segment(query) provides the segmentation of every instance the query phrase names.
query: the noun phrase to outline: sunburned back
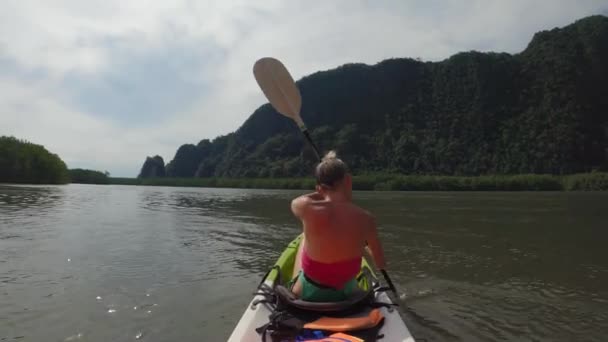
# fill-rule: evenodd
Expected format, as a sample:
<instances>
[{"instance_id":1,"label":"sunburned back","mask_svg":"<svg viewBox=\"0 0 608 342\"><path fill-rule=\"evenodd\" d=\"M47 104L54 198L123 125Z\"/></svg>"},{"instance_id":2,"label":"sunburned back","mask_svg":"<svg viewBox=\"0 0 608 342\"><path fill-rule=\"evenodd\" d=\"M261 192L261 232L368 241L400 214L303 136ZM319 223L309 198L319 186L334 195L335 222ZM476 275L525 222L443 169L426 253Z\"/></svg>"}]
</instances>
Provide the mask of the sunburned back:
<instances>
[{"instance_id":1,"label":"sunburned back","mask_svg":"<svg viewBox=\"0 0 608 342\"><path fill-rule=\"evenodd\" d=\"M321 186L317 186L317 192L300 196L292 201L291 207L294 215L302 221L305 237L298 251L294 268L295 281L292 288L293 293L305 300L320 301L344 300L357 286L355 279L361 267L361 258L367 249L377 266L382 269L385 267L384 255L378 237L376 225L373 217L368 213L352 203L351 182L350 176L346 176L337 185L333 183L334 188L328 190Z\"/></svg>"},{"instance_id":2,"label":"sunburned back","mask_svg":"<svg viewBox=\"0 0 608 342\"><path fill-rule=\"evenodd\" d=\"M305 249L310 258L323 263L332 263L355 259L362 256L363 251L367 237L372 226L370 215L352 203L337 203L328 201L314 204L308 214L303 220L306 240Z\"/></svg>"},{"instance_id":3,"label":"sunburned back","mask_svg":"<svg viewBox=\"0 0 608 342\"><path fill-rule=\"evenodd\" d=\"M292 213L302 221L305 235L297 254L294 269L295 281L292 288L293 293L305 300L318 301L328 301L343 300L357 287L356 278L361 266L361 259L365 250L369 252L377 267L381 269L385 268L384 254L378 238L376 225L371 215L352 203L352 176L348 174L346 164L335 156L335 152L330 151L316 167L315 172L317 183L315 192L297 197L291 203Z\"/></svg>"}]
</instances>

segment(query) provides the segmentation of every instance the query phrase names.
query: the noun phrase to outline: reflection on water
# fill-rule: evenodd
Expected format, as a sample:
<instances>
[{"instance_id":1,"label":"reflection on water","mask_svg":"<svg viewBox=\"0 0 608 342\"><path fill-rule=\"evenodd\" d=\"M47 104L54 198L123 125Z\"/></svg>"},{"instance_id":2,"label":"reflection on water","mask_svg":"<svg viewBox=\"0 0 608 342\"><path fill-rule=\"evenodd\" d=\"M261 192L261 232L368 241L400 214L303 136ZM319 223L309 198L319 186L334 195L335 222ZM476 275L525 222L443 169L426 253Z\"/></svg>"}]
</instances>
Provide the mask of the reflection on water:
<instances>
[{"instance_id":1,"label":"reflection on water","mask_svg":"<svg viewBox=\"0 0 608 342\"><path fill-rule=\"evenodd\" d=\"M52 187L0 186L0 340L41 341L106 341L225 340L244 309L260 277L276 259L286 244L299 232L299 225L289 212L289 200L301 192L283 191L70 185ZM389 260L389 270L405 297L408 322L416 336L431 341L456 340L476 341L497 340L604 340L608 329L608 251L605 247L608 194L548 193L380 193L356 193L357 201L376 215Z\"/></svg>"},{"instance_id":2,"label":"reflection on water","mask_svg":"<svg viewBox=\"0 0 608 342\"><path fill-rule=\"evenodd\" d=\"M31 225L44 229L44 224L40 222L40 218L47 216L49 212L62 204L65 198L65 191L60 187L47 187L43 186L29 187L20 186L16 187L0 185L0 228L0 239L12 239L16 238L31 239L35 236L28 236L29 228L35 228Z\"/></svg>"},{"instance_id":3,"label":"reflection on water","mask_svg":"<svg viewBox=\"0 0 608 342\"><path fill-rule=\"evenodd\" d=\"M22 210L37 210L43 212L51 207L54 207L62 203L62 200L65 195L65 189L59 186L9 186L0 184L0 210L6 215Z\"/></svg>"}]
</instances>

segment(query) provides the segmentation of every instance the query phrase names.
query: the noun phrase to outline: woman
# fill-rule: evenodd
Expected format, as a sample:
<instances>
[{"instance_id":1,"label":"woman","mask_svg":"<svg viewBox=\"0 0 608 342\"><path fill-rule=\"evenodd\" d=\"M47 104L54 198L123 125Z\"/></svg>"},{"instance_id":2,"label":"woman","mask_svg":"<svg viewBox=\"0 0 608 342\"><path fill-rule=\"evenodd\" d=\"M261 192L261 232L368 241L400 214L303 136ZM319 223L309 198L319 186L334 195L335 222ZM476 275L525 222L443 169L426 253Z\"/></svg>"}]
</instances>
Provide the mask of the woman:
<instances>
[{"instance_id":1,"label":"woman","mask_svg":"<svg viewBox=\"0 0 608 342\"><path fill-rule=\"evenodd\" d=\"M303 222L304 238L300 246L294 270L295 281L292 288L293 293L307 301L325 302L340 301L348 298L357 285L355 279L360 269L361 259L368 244L377 267L381 269L385 268L384 252L378 239L375 221L371 214L352 203L352 177L348 172L346 164L336 156L335 152L330 151L316 167L315 174L317 183L316 192L298 197L292 201L291 210Z\"/></svg>"}]
</instances>

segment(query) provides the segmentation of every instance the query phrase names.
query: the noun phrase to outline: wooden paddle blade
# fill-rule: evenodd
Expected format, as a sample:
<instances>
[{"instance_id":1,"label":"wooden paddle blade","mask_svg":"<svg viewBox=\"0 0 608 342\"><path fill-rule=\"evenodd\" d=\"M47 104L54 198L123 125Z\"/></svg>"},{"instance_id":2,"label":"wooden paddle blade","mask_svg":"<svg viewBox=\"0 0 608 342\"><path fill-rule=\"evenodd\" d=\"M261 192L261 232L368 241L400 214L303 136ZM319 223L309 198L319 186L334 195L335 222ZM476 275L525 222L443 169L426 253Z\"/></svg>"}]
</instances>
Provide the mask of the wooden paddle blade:
<instances>
[{"instance_id":1,"label":"wooden paddle blade","mask_svg":"<svg viewBox=\"0 0 608 342\"><path fill-rule=\"evenodd\" d=\"M253 71L256 81L271 104L278 112L293 119L302 130L306 128L300 116L301 102L302 102L300 93L292 77L286 68L279 60L270 57L266 57L257 61L254 66Z\"/></svg>"}]
</instances>

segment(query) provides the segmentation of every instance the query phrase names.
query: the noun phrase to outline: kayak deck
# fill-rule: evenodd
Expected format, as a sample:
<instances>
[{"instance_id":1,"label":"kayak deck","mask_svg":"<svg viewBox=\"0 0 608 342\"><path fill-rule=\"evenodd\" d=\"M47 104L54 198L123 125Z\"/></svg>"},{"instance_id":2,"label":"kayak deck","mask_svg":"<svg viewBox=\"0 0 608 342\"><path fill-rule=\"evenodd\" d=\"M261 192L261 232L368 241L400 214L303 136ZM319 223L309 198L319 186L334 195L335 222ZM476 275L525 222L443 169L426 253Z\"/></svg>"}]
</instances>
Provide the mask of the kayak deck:
<instances>
[{"instance_id":1,"label":"kayak deck","mask_svg":"<svg viewBox=\"0 0 608 342\"><path fill-rule=\"evenodd\" d=\"M259 294L254 297L242 316L228 340L230 342L247 341L261 341L261 335L256 332L256 329L268 323L268 319L273 310L267 305L254 305L254 301L265 298ZM287 283L292 276L296 255L303 235L300 235L290 243L280 256L272 270L265 277L263 283L272 288L276 283L283 284ZM381 341L394 342L413 342L415 341L401 317L397 309L385 307L379 308L384 318L384 323L381 328L379 334L384 335ZM391 304L392 302L385 291L375 292L375 302ZM368 271L377 280L373 270L363 257L362 262L361 269ZM367 279L363 277L364 283L360 283L360 287L367 287Z\"/></svg>"}]
</instances>

